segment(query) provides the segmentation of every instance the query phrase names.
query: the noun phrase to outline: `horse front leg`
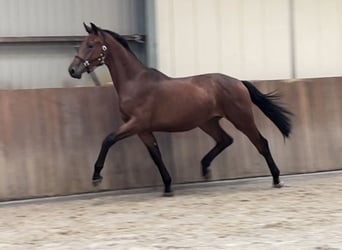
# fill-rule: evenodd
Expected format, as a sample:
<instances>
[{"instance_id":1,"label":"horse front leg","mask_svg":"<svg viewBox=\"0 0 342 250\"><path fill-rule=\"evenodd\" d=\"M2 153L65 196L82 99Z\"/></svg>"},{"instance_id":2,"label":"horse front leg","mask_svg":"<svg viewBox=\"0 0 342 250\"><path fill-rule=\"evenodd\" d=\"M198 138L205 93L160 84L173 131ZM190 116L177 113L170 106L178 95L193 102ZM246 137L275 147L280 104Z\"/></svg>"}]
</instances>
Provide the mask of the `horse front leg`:
<instances>
[{"instance_id":1,"label":"horse front leg","mask_svg":"<svg viewBox=\"0 0 342 250\"><path fill-rule=\"evenodd\" d=\"M92 180L93 185L97 185L101 182L103 178L100 173L104 166L105 160L108 152L111 147L112 146L117 142L123 139L133 135L136 134L137 130L137 124L135 120L136 119L130 119L129 121L124 124L115 132L108 134L102 143L101 149L95 164L94 169Z\"/></svg>"},{"instance_id":2,"label":"horse front leg","mask_svg":"<svg viewBox=\"0 0 342 250\"><path fill-rule=\"evenodd\" d=\"M156 139L152 133L148 132L144 133L142 133L138 134L139 137L145 145L149 152L151 157L158 169L163 181L164 185L164 196L168 197L173 196L173 192L171 186L172 179L162 159L162 156L157 143Z\"/></svg>"}]
</instances>

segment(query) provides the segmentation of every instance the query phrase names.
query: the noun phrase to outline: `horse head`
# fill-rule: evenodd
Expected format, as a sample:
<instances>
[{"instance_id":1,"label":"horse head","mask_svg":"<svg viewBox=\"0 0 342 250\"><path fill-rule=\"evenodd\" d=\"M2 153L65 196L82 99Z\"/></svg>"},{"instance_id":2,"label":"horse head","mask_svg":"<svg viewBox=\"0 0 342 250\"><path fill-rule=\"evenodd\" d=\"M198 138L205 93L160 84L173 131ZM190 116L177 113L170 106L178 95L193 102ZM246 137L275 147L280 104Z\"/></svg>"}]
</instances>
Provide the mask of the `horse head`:
<instances>
[{"instance_id":1,"label":"horse head","mask_svg":"<svg viewBox=\"0 0 342 250\"><path fill-rule=\"evenodd\" d=\"M77 54L74 58L68 69L71 76L74 78L80 79L83 73L86 72L90 73L97 67L102 65L105 63L107 47L104 41L104 35L101 29L91 22L91 26L87 26L84 22L83 24L85 29L88 33L88 35L81 44Z\"/></svg>"}]
</instances>

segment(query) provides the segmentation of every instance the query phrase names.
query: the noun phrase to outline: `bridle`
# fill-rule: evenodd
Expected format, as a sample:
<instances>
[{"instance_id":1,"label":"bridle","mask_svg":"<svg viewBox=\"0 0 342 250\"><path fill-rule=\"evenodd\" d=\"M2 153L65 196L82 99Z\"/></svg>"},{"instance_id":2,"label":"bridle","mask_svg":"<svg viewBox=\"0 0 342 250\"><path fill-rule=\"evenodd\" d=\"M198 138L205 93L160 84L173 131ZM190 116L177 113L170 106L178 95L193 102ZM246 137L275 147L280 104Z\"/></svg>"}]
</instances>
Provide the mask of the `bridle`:
<instances>
[{"instance_id":1,"label":"bridle","mask_svg":"<svg viewBox=\"0 0 342 250\"><path fill-rule=\"evenodd\" d=\"M89 61L90 60L86 60L77 55L76 54L75 58L79 59L85 68L88 73L90 73L90 69L89 66L94 62L99 61L101 66L102 65L105 64L106 55L107 47L107 46L103 44L101 48L101 51L100 56Z\"/></svg>"}]
</instances>

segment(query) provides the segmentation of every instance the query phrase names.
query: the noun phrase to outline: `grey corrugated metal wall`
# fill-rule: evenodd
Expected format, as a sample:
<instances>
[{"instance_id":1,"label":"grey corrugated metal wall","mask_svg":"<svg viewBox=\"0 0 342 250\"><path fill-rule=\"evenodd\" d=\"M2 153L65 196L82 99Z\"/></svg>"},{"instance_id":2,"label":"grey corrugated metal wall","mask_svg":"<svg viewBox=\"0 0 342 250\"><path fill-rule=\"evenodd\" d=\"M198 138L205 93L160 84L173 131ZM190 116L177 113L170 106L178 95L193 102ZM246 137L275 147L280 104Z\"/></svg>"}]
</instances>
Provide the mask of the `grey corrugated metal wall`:
<instances>
[{"instance_id":1,"label":"grey corrugated metal wall","mask_svg":"<svg viewBox=\"0 0 342 250\"><path fill-rule=\"evenodd\" d=\"M93 22L102 27L113 30L123 35L134 34L145 34L145 29L144 0L102 0L98 1L90 0L0 0L0 36L4 37L9 36L51 36L86 35L81 22ZM69 45L36 44L34 45L0 45L0 88L27 88L56 87L82 85L92 85L93 83L89 76L83 77L82 81L71 79L67 73L67 68L75 52L74 48ZM95 71L102 82L111 81L107 71L104 67ZM132 44L142 61L145 57L145 50Z\"/></svg>"},{"instance_id":2,"label":"grey corrugated metal wall","mask_svg":"<svg viewBox=\"0 0 342 250\"><path fill-rule=\"evenodd\" d=\"M149 34L155 34L153 45L149 48L155 51L151 60L162 71L173 76L181 76L211 72L221 72L242 79L280 79L314 77L325 77L342 75L342 16L342 0L190 0L186 1L182 0L146 0L150 10L155 13L155 31Z\"/></svg>"},{"instance_id":3,"label":"grey corrugated metal wall","mask_svg":"<svg viewBox=\"0 0 342 250\"><path fill-rule=\"evenodd\" d=\"M337 76L342 75L342 17L342 0L336 0L174 0L99 0L0 0L0 36L51 35L84 35L82 21L93 21L99 25L116 31L122 34L145 33L145 28L148 29L148 35L150 64L173 76L179 76L203 73L210 71L221 72L243 79L270 79ZM0 88L30 88L92 85L94 81L86 74L81 81L70 79L66 70L75 51L70 45L32 45L28 46L16 45L0 45ZM107 71L104 67L95 71L102 82L111 81ZM139 56L144 61L146 56L144 48L132 44ZM145 1L148 5L147 20L148 28L145 24Z\"/></svg>"},{"instance_id":4,"label":"grey corrugated metal wall","mask_svg":"<svg viewBox=\"0 0 342 250\"><path fill-rule=\"evenodd\" d=\"M317 77L342 76L342 0L293 0L294 24L295 28L294 32L295 48L295 58L296 75L299 77Z\"/></svg>"}]
</instances>

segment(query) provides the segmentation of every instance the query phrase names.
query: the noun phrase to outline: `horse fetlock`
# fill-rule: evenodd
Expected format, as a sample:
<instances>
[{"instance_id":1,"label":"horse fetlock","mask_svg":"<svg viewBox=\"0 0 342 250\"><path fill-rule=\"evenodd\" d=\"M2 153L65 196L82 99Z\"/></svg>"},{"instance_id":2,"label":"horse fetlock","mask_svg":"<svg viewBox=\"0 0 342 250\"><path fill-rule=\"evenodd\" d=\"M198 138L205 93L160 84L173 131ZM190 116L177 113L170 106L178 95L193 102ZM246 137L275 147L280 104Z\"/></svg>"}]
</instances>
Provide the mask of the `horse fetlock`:
<instances>
[{"instance_id":1,"label":"horse fetlock","mask_svg":"<svg viewBox=\"0 0 342 250\"><path fill-rule=\"evenodd\" d=\"M276 188L281 188L285 186L285 183L281 181L277 183L273 183L273 187Z\"/></svg>"},{"instance_id":2,"label":"horse fetlock","mask_svg":"<svg viewBox=\"0 0 342 250\"><path fill-rule=\"evenodd\" d=\"M95 187L96 186L102 182L103 178L100 174L97 174L95 172L92 178L92 183Z\"/></svg>"},{"instance_id":3,"label":"horse fetlock","mask_svg":"<svg viewBox=\"0 0 342 250\"><path fill-rule=\"evenodd\" d=\"M174 196L174 193L172 189L171 188L170 186L169 188L165 188L163 195L165 197L170 197Z\"/></svg>"},{"instance_id":4,"label":"horse fetlock","mask_svg":"<svg viewBox=\"0 0 342 250\"><path fill-rule=\"evenodd\" d=\"M209 157L204 157L201 161L201 163L202 169L209 168L210 164L211 161L210 161Z\"/></svg>"},{"instance_id":5,"label":"horse fetlock","mask_svg":"<svg viewBox=\"0 0 342 250\"><path fill-rule=\"evenodd\" d=\"M212 176L211 173L211 169L210 171L209 167L205 167L207 168L203 168L202 171L202 175L205 179L206 180L210 180Z\"/></svg>"}]
</instances>

